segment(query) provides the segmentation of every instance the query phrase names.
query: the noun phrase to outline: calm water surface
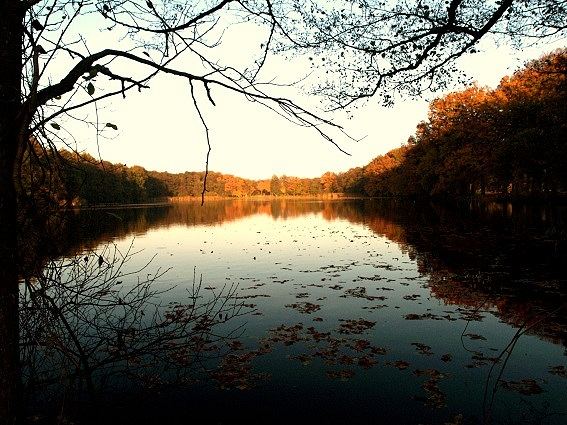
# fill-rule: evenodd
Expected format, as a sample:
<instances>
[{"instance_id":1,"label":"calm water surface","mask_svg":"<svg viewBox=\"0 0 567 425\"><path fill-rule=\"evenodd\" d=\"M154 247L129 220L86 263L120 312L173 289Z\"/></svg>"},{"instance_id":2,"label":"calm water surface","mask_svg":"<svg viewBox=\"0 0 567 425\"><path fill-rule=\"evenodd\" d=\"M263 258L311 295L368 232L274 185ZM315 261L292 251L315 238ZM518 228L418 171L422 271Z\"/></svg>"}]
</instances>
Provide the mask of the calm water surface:
<instances>
[{"instance_id":1,"label":"calm water surface","mask_svg":"<svg viewBox=\"0 0 567 425\"><path fill-rule=\"evenodd\" d=\"M122 287L131 288L139 278L165 271L152 286L165 291L158 296L161 310L175 311L175 303L186 304L201 280L197 302L206 303L218 296L234 309L211 310L213 325L200 349L204 354L198 362L176 354L167 367L144 371L146 380L128 373L129 361L119 363L124 372L109 378L95 370L96 400L77 395L75 413L78 423L110 419L130 423L187 423L204 417L207 423L463 423L567 423L567 356L565 210L497 206L469 208L456 212L433 206L361 201L222 201L125 210L89 211L73 217L68 227L80 244L68 252L86 255L115 247L135 253L120 272L143 270L135 275L123 277ZM42 402L58 406L60 394L80 394L83 388L76 379L70 383L61 378L67 389L54 389ZM110 350L102 345L95 350Z\"/></svg>"}]
</instances>

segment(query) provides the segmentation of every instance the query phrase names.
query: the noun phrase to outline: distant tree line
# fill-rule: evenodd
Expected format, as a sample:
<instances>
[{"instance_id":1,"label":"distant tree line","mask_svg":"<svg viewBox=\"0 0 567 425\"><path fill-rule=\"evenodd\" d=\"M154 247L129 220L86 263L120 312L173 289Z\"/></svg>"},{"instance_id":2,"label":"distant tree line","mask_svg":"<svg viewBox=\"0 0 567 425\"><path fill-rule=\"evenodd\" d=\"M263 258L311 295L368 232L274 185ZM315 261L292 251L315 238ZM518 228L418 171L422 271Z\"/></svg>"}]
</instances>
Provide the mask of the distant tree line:
<instances>
[{"instance_id":1,"label":"distant tree line","mask_svg":"<svg viewBox=\"0 0 567 425\"><path fill-rule=\"evenodd\" d=\"M200 197L204 186L204 172L193 172L175 173L150 171L140 166L129 167L123 164L116 164L97 159L86 153L77 153L62 149L55 154L44 151L38 143L34 149L28 150L23 167L22 179L19 183L22 187L28 201L33 200L36 209L47 204L70 205L90 205L114 203L137 203L150 202L171 197ZM274 175L271 179L259 180L251 180L217 172L207 172L206 196L231 197L236 198L254 196L316 196L338 190L338 185L331 185L326 177L335 175L329 172L320 178L302 178Z\"/></svg>"}]
</instances>

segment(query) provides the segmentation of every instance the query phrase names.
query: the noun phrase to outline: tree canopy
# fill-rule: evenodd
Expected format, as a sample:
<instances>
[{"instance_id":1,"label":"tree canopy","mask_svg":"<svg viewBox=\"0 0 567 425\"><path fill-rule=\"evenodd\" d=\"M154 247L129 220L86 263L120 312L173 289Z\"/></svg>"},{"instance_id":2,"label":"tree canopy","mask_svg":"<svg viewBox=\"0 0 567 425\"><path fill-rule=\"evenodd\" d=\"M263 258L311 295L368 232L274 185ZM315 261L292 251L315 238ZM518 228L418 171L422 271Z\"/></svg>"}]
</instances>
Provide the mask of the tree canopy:
<instances>
[{"instance_id":1,"label":"tree canopy","mask_svg":"<svg viewBox=\"0 0 567 425\"><path fill-rule=\"evenodd\" d=\"M564 165L567 161L567 51L563 49L529 62L526 67L503 79L496 89L473 86L437 99L430 104L428 120L418 125L414 136L403 146L375 159L365 167L360 178L358 191L368 195L433 196L451 197L490 193L508 197L550 197L567 190L567 176Z\"/></svg>"},{"instance_id":2,"label":"tree canopy","mask_svg":"<svg viewBox=\"0 0 567 425\"><path fill-rule=\"evenodd\" d=\"M400 93L417 96L426 91L437 91L456 81L469 81L458 66L457 59L466 54L473 54L479 50L479 41L488 36L502 43L511 43L518 46L564 34L567 24L567 2L559 0L505 0L495 1L473 0L415 0L400 2L395 1L363 0L354 2L345 0L337 2L309 2L307 6L295 1L294 8L297 18L286 22L287 33L292 33L298 22L304 29L284 49L311 53L313 67L324 67L329 77L318 87L317 92L327 97L335 108L342 108L360 99L376 96L386 105L391 105Z\"/></svg>"}]
</instances>

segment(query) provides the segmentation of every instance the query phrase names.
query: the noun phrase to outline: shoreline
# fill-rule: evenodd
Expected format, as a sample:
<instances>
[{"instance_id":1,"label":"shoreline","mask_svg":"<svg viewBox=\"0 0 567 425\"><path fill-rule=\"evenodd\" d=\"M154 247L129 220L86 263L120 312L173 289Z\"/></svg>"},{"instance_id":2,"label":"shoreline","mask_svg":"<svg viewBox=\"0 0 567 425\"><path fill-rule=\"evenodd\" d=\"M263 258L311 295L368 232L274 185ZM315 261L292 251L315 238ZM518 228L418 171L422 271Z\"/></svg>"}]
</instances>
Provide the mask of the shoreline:
<instances>
[{"instance_id":1,"label":"shoreline","mask_svg":"<svg viewBox=\"0 0 567 425\"><path fill-rule=\"evenodd\" d=\"M563 206L567 205L567 196L561 194L554 197L522 198L508 198L496 195L473 196L469 197L455 198L432 197L420 198L388 196L380 196L372 197L361 195L338 193L332 193L318 196L306 195L259 195L240 197L216 196L205 196L205 202L232 201L240 200L245 201L330 201L353 200L383 200L417 202L431 202L449 205L455 205L472 202L481 204L485 203L521 205L543 205ZM108 209L160 207L190 202L191 203L201 202L202 198L198 196L181 196L179 197L170 197L159 200L137 203L112 203L70 206L68 210L85 210Z\"/></svg>"}]
</instances>

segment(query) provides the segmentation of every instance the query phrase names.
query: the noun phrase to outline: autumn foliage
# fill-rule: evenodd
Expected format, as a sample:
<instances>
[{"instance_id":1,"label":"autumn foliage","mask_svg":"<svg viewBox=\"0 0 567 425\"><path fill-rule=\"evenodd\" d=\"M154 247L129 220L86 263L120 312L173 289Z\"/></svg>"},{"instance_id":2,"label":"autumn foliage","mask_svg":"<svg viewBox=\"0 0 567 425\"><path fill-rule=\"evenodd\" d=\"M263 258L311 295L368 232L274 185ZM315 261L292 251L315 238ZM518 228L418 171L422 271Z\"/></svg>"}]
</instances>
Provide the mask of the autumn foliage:
<instances>
[{"instance_id":1,"label":"autumn foliage","mask_svg":"<svg viewBox=\"0 0 567 425\"><path fill-rule=\"evenodd\" d=\"M528 63L526 67L503 79L495 90L474 86L459 92L451 93L432 102L429 109L428 120L418 125L414 136L410 137L407 144L373 160L362 170L350 170L347 174L357 173L359 181L352 185L353 191L372 196L426 196L448 197L493 194L508 197L549 197L567 190L567 173L564 165L567 161L567 50L563 49Z\"/></svg>"},{"instance_id":2,"label":"autumn foliage","mask_svg":"<svg viewBox=\"0 0 567 425\"><path fill-rule=\"evenodd\" d=\"M76 154L63 149L55 155L43 152L38 146L37 152L27 154L25 162L22 185L33 202L51 203L57 205L89 205L119 203L143 203L174 197L186 198L201 197L204 185L205 172L193 172L175 173L151 171L139 166L128 166L99 160L88 154ZM329 186L328 179L322 178L301 178L284 176L263 180L251 180L217 172L208 172L206 184L206 196L237 198L256 196L317 196L324 193L325 189L334 190L336 185Z\"/></svg>"}]
</instances>

